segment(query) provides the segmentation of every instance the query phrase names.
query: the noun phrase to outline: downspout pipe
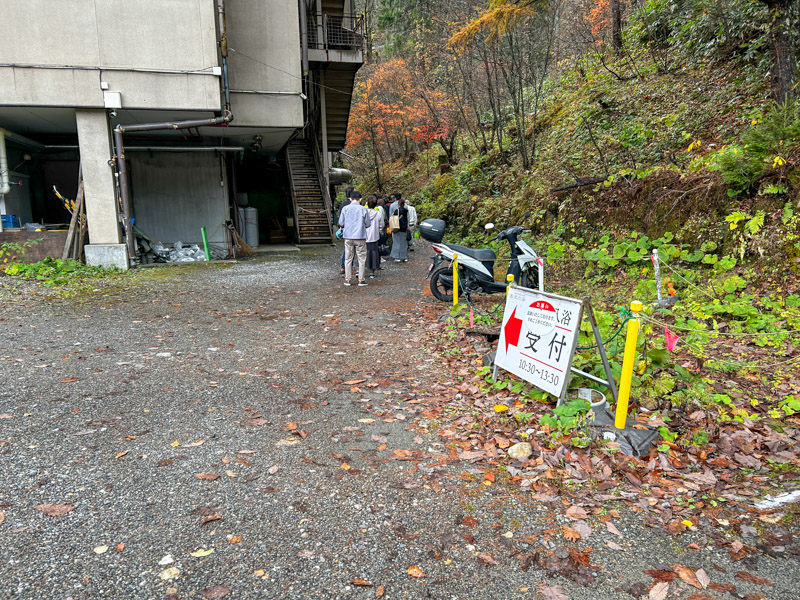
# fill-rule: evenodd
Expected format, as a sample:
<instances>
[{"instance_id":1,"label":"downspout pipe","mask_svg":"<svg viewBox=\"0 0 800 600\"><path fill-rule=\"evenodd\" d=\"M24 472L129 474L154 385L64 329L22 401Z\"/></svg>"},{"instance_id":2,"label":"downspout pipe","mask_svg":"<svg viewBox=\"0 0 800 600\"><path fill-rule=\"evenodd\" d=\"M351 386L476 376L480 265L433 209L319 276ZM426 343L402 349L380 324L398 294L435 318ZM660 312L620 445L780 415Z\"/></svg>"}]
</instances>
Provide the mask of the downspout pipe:
<instances>
[{"instance_id":1,"label":"downspout pipe","mask_svg":"<svg viewBox=\"0 0 800 600\"><path fill-rule=\"evenodd\" d=\"M301 37L302 59L303 82L305 85L305 78L307 77L309 69L308 48L308 32L306 4L306 0L298 0L299 5Z\"/></svg>"},{"instance_id":2,"label":"downspout pipe","mask_svg":"<svg viewBox=\"0 0 800 600\"><path fill-rule=\"evenodd\" d=\"M0 128L0 195L4 195L9 193L11 189L10 180L10 171L8 165L8 158L5 137L6 131Z\"/></svg>"},{"instance_id":3,"label":"downspout pipe","mask_svg":"<svg viewBox=\"0 0 800 600\"><path fill-rule=\"evenodd\" d=\"M220 38L219 43L222 62L223 80L225 103L225 107L226 111L231 111L230 93L228 63L228 50L227 33L224 0L217 0L219 31Z\"/></svg>"},{"instance_id":4,"label":"downspout pipe","mask_svg":"<svg viewBox=\"0 0 800 600\"><path fill-rule=\"evenodd\" d=\"M118 125L113 131L115 155L112 161L116 166L123 214L123 225L126 236L126 242L130 261L134 261L136 254L135 238L131 222L131 207L129 178L123 137L125 133L161 130L177 130L207 126L225 126L233 120L233 114L227 109L224 116L206 119L127 125Z\"/></svg>"}]
</instances>

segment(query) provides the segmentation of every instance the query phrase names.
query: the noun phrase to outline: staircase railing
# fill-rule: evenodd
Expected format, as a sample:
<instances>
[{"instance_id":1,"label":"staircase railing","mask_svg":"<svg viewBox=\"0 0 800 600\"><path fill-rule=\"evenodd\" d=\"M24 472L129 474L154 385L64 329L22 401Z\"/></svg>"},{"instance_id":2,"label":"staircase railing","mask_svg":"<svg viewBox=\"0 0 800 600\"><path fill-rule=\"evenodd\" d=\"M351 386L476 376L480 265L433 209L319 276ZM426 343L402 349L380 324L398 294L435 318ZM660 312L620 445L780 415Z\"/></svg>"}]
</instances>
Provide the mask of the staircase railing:
<instances>
[{"instance_id":1,"label":"staircase railing","mask_svg":"<svg viewBox=\"0 0 800 600\"><path fill-rule=\"evenodd\" d=\"M298 243L301 243L301 231L299 207L297 200L295 189L295 181L292 166L292 161L288 146L286 148L286 160L290 185L289 185L291 194L295 226L295 235Z\"/></svg>"},{"instance_id":2,"label":"staircase railing","mask_svg":"<svg viewBox=\"0 0 800 600\"><path fill-rule=\"evenodd\" d=\"M319 182L323 200L325 205L325 212L331 238L332 242L334 238L333 212L332 201L330 197L330 191L326 183L326 179L323 173L324 164L321 157L317 143L317 136L315 123L312 118L309 122L309 133L308 138L311 149L317 175Z\"/></svg>"}]
</instances>

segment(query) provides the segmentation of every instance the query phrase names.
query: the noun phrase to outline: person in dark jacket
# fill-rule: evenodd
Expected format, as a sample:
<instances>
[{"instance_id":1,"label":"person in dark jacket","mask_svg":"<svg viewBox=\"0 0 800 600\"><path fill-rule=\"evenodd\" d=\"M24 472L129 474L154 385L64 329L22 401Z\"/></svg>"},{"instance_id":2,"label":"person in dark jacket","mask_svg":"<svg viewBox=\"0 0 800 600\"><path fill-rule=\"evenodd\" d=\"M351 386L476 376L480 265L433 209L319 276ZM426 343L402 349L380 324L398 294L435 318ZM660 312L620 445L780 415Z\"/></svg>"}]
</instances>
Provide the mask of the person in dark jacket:
<instances>
[{"instance_id":1,"label":"person in dark jacket","mask_svg":"<svg viewBox=\"0 0 800 600\"><path fill-rule=\"evenodd\" d=\"M394 210L390 209L390 215L399 215L400 230L392 233L392 248L391 257L397 262L408 262L408 242L407 238L408 224L408 211L405 207L405 201L400 197Z\"/></svg>"}]
</instances>

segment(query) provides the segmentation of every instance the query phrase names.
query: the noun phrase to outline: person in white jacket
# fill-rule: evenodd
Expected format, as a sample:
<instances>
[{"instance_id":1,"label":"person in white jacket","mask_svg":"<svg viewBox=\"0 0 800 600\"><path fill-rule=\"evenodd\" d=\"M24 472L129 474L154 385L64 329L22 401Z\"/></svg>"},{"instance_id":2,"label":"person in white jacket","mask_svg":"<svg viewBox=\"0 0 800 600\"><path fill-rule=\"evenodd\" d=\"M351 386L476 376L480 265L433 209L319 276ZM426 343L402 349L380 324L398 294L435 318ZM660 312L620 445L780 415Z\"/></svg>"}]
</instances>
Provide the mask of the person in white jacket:
<instances>
[{"instance_id":1,"label":"person in white jacket","mask_svg":"<svg viewBox=\"0 0 800 600\"><path fill-rule=\"evenodd\" d=\"M408 230L407 232L408 248L409 251L414 251L414 234L417 224L417 211L410 203L406 202L406 208L408 211Z\"/></svg>"}]
</instances>

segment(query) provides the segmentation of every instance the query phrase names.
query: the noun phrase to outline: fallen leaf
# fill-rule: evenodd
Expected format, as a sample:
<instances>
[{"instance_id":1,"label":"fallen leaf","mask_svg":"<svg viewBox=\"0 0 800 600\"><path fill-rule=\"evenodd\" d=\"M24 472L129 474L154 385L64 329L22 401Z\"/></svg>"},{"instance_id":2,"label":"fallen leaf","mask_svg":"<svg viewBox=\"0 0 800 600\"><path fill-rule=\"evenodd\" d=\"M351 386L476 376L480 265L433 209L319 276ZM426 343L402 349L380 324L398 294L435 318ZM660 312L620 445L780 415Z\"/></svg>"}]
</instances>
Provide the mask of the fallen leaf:
<instances>
[{"instance_id":1,"label":"fallen leaf","mask_svg":"<svg viewBox=\"0 0 800 600\"><path fill-rule=\"evenodd\" d=\"M718 592L725 593L731 593L736 592L736 586L729 584L723 584L712 582L710 582L708 588Z\"/></svg>"},{"instance_id":2,"label":"fallen leaf","mask_svg":"<svg viewBox=\"0 0 800 600\"><path fill-rule=\"evenodd\" d=\"M464 516L464 517L460 519L460 523L459 524L466 527L472 527L477 526L478 522L476 518L471 516Z\"/></svg>"},{"instance_id":3,"label":"fallen leaf","mask_svg":"<svg viewBox=\"0 0 800 600\"><path fill-rule=\"evenodd\" d=\"M357 586L368 587L372 587L373 585L372 583L363 579L358 578L354 578L351 582L353 585Z\"/></svg>"},{"instance_id":4,"label":"fallen leaf","mask_svg":"<svg viewBox=\"0 0 800 600\"><path fill-rule=\"evenodd\" d=\"M592 534L592 530L590 526L584 521L577 521L574 525L574 530L577 531L581 538L581 539L585 540L589 538Z\"/></svg>"},{"instance_id":5,"label":"fallen leaf","mask_svg":"<svg viewBox=\"0 0 800 600\"><path fill-rule=\"evenodd\" d=\"M253 575L256 577L263 577L265 574L265 570L263 569L256 569L258 570L254 570Z\"/></svg>"},{"instance_id":6,"label":"fallen leaf","mask_svg":"<svg viewBox=\"0 0 800 600\"><path fill-rule=\"evenodd\" d=\"M509 410L509 406L502 404L498 404L494 405L494 411L497 413L501 413Z\"/></svg>"},{"instance_id":7,"label":"fallen leaf","mask_svg":"<svg viewBox=\"0 0 800 600\"><path fill-rule=\"evenodd\" d=\"M215 585L206 588L202 590L203 595L209 600L221 598L225 596L230 593L230 588L220 585Z\"/></svg>"},{"instance_id":8,"label":"fallen leaf","mask_svg":"<svg viewBox=\"0 0 800 600\"><path fill-rule=\"evenodd\" d=\"M124 543L120 543L115 546L115 550L118 552L123 552L125 548L125 544Z\"/></svg>"},{"instance_id":9,"label":"fallen leaf","mask_svg":"<svg viewBox=\"0 0 800 600\"><path fill-rule=\"evenodd\" d=\"M695 574L698 580L701 585L702 589L706 589L710 582L710 578L703 568L697 570Z\"/></svg>"},{"instance_id":10,"label":"fallen leaf","mask_svg":"<svg viewBox=\"0 0 800 600\"><path fill-rule=\"evenodd\" d=\"M363 419L358 419L358 422L361 423L370 424L375 422L375 419L369 418L361 418Z\"/></svg>"},{"instance_id":11,"label":"fallen leaf","mask_svg":"<svg viewBox=\"0 0 800 600\"><path fill-rule=\"evenodd\" d=\"M366 379L354 379L347 381L343 382L343 385L356 385L361 383L365 383Z\"/></svg>"},{"instance_id":12,"label":"fallen leaf","mask_svg":"<svg viewBox=\"0 0 800 600\"><path fill-rule=\"evenodd\" d=\"M771 524L776 524L784 517L781 513L776 515L760 515L758 520Z\"/></svg>"},{"instance_id":13,"label":"fallen leaf","mask_svg":"<svg viewBox=\"0 0 800 600\"><path fill-rule=\"evenodd\" d=\"M201 522L201 526L206 524L210 522L218 520L222 518L222 515L219 513L214 513L204 517Z\"/></svg>"},{"instance_id":14,"label":"fallen leaf","mask_svg":"<svg viewBox=\"0 0 800 600\"><path fill-rule=\"evenodd\" d=\"M255 450L246 449L242 450L239 450L238 453L241 454L248 455L257 453L257 451Z\"/></svg>"},{"instance_id":15,"label":"fallen leaf","mask_svg":"<svg viewBox=\"0 0 800 600\"><path fill-rule=\"evenodd\" d=\"M233 471L229 470L226 470L226 475L231 478L232 478L236 477L236 475Z\"/></svg>"},{"instance_id":16,"label":"fallen leaf","mask_svg":"<svg viewBox=\"0 0 800 600\"><path fill-rule=\"evenodd\" d=\"M344 470L350 470L351 468L351 466L349 464L345 463L343 463L340 468Z\"/></svg>"},{"instance_id":17,"label":"fallen leaf","mask_svg":"<svg viewBox=\"0 0 800 600\"><path fill-rule=\"evenodd\" d=\"M763 585L772 586L773 584L770 580L760 577L748 572L742 571L738 571L735 573L735 577L758 585Z\"/></svg>"},{"instance_id":18,"label":"fallen leaf","mask_svg":"<svg viewBox=\"0 0 800 600\"><path fill-rule=\"evenodd\" d=\"M608 532L621 538L623 537L623 535L610 520L609 522L606 522L606 528Z\"/></svg>"},{"instance_id":19,"label":"fallen leaf","mask_svg":"<svg viewBox=\"0 0 800 600\"><path fill-rule=\"evenodd\" d=\"M59 382L64 383L70 383L78 381L78 378L76 377L68 377L70 378L63 379Z\"/></svg>"},{"instance_id":20,"label":"fallen leaf","mask_svg":"<svg viewBox=\"0 0 800 600\"><path fill-rule=\"evenodd\" d=\"M38 510L49 516L62 516L70 512L75 509L75 506L67 503L59 503L57 504L50 503L34 506L34 509Z\"/></svg>"},{"instance_id":21,"label":"fallen leaf","mask_svg":"<svg viewBox=\"0 0 800 600\"><path fill-rule=\"evenodd\" d=\"M575 542L581 539L581 534L577 531L569 526L563 525L562 527L563 535L568 541Z\"/></svg>"},{"instance_id":22,"label":"fallen leaf","mask_svg":"<svg viewBox=\"0 0 800 600\"><path fill-rule=\"evenodd\" d=\"M180 576L180 570L176 567L169 567L160 573L159 576L162 580L168 580Z\"/></svg>"},{"instance_id":23,"label":"fallen leaf","mask_svg":"<svg viewBox=\"0 0 800 600\"><path fill-rule=\"evenodd\" d=\"M497 560L489 553L484 552L477 555L477 559L478 563L487 566L491 566L499 564Z\"/></svg>"},{"instance_id":24,"label":"fallen leaf","mask_svg":"<svg viewBox=\"0 0 800 600\"><path fill-rule=\"evenodd\" d=\"M694 571L686 566L676 564L670 565L670 566L680 579L689 585L699 589L703 587L700 583Z\"/></svg>"},{"instance_id":25,"label":"fallen leaf","mask_svg":"<svg viewBox=\"0 0 800 600\"><path fill-rule=\"evenodd\" d=\"M3 511L1 509L0 511L0 524L2 524L3 523L5 519L5 515Z\"/></svg>"},{"instance_id":26,"label":"fallen leaf","mask_svg":"<svg viewBox=\"0 0 800 600\"><path fill-rule=\"evenodd\" d=\"M170 444L172 447L176 447L180 446L180 442L178 441L174 441Z\"/></svg>"},{"instance_id":27,"label":"fallen leaf","mask_svg":"<svg viewBox=\"0 0 800 600\"><path fill-rule=\"evenodd\" d=\"M656 581L659 582L670 582L675 578L676 574L674 571L662 570L654 569L650 569L643 572L648 575Z\"/></svg>"},{"instance_id":28,"label":"fallen leaf","mask_svg":"<svg viewBox=\"0 0 800 600\"><path fill-rule=\"evenodd\" d=\"M495 476L493 472L486 472L484 476L484 480L491 482L495 482Z\"/></svg>"},{"instance_id":29,"label":"fallen leaf","mask_svg":"<svg viewBox=\"0 0 800 600\"><path fill-rule=\"evenodd\" d=\"M289 438L287 439L281 440L276 443L276 447L288 446L292 446L297 444L301 441L296 438Z\"/></svg>"},{"instance_id":30,"label":"fallen leaf","mask_svg":"<svg viewBox=\"0 0 800 600\"><path fill-rule=\"evenodd\" d=\"M204 557L214 553L214 548L209 548L211 549L199 549L194 552L190 553L190 556L195 557Z\"/></svg>"},{"instance_id":31,"label":"fallen leaf","mask_svg":"<svg viewBox=\"0 0 800 600\"><path fill-rule=\"evenodd\" d=\"M242 537L237 535L232 535L228 537L228 543L232 545L233 544L239 543L242 541Z\"/></svg>"},{"instance_id":32,"label":"fallen leaf","mask_svg":"<svg viewBox=\"0 0 800 600\"><path fill-rule=\"evenodd\" d=\"M380 584L376 590L376 596L377 598L381 598L384 594L384 586Z\"/></svg>"},{"instance_id":33,"label":"fallen leaf","mask_svg":"<svg viewBox=\"0 0 800 600\"><path fill-rule=\"evenodd\" d=\"M570 518L575 520L584 519L588 518L588 515L584 509L580 507L575 505L571 505L566 511L566 515Z\"/></svg>"},{"instance_id":34,"label":"fallen leaf","mask_svg":"<svg viewBox=\"0 0 800 600\"><path fill-rule=\"evenodd\" d=\"M122 451L124 452L119 452L119 453L115 455L115 459L118 459L128 454L128 451Z\"/></svg>"},{"instance_id":35,"label":"fallen leaf","mask_svg":"<svg viewBox=\"0 0 800 600\"><path fill-rule=\"evenodd\" d=\"M624 549L618 544L617 543L610 540L605 540L605 545L611 549L617 551L624 551Z\"/></svg>"},{"instance_id":36,"label":"fallen leaf","mask_svg":"<svg viewBox=\"0 0 800 600\"><path fill-rule=\"evenodd\" d=\"M193 474L195 478L206 481L213 481L219 478L219 474L208 472L200 472L202 473Z\"/></svg>"},{"instance_id":37,"label":"fallen leaf","mask_svg":"<svg viewBox=\"0 0 800 600\"><path fill-rule=\"evenodd\" d=\"M542 600L569 600L569 598L566 594L564 588L560 585L549 586L543 583L538 587L538 592Z\"/></svg>"},{"instance_id":38,"label":"fallen leaf","mask_svg":"<svg viewBox=\"0 0 800 600\"><path fill-rule=\"evenodd\" d=\"M99 555L102 554L106 553L108 551L109 547L108 545L100 545L102 546L95 547L93 551L94 551L94 553Z\"/></svg>"},{"instance_id":39,"label":"fallen leaf","mask_svg":"<svg viewBox=\"0 0 800 600\"><path fill-rule=\"evenodd\" d=\"M700 592L693 594L685 599L688 600L714 600L713 596L710 595L704 592Z\"/></svg>"},{"instance_id":40,"label":"fallen leaf","mask_svg":"<svg viewBox=\"0 0 800 600\"><path fill-rule=\"evenodd\" d=\"M410 566L407 571L410 576L417 578L421 578L426 576L426 574L417 566Z\"/></svg>"},{"instance_id":41,"label":"fallen leaf","mask_svg":"<svg viewBox=\"0 0 800 600\"><path fill-rule=\"evenodd\" d=\"M279 466L277 465L272 465L267 471L270 475L274 475L278 472L279 468Z\"/></svg>"},{"instance_id":42,"label":"fallen leaf","mask_svg":"<svg viewBox=\"0 0 800 600\"><path fill-rule=\"evenodd\" d=\"M669 584L666 582L658 582L649 590L648 600L665 600L669 589Z\"/></svg>"}]
</instances>

